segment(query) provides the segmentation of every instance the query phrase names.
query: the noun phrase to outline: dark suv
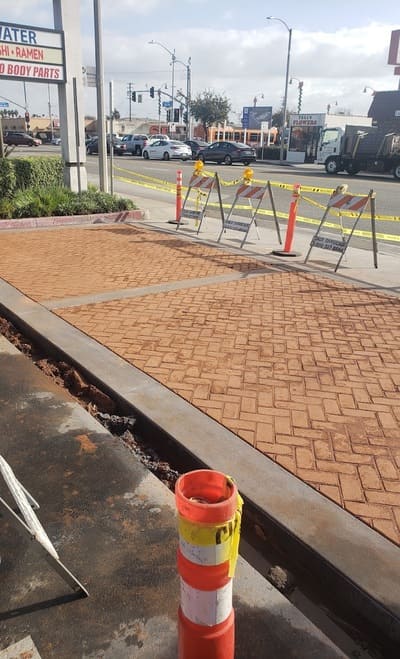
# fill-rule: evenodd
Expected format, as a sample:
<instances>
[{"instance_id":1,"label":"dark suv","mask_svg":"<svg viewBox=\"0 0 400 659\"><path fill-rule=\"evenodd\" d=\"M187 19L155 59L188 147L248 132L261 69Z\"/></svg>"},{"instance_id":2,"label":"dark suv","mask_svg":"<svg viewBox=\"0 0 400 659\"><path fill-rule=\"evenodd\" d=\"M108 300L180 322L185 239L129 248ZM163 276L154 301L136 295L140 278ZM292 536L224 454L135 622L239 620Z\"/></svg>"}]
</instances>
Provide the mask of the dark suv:
<instances>
[{"instance_id":1,"label":"dark suv","mask_svg":"<svg viewBox=\"0 0 400 659\"><path fill-rule=\"evenodd\" d=\"M254 149L243 143L222 141L218 142L215 142L200 150L197 157L204 162L209 161L230 165L235 162L240 162L246 165L256 160L256 153Z\"/></svg>"},{"instance_id":2,"label":"dark suv","mask_svg":"<svg viewBox=\"0 0 400 659\"><path fill-rule=\"evenodd\" d=\"M118 138L113 137L113 154L121 156L126 153L126 146L123 141ZM99 143L98 138L94 138L90 140L86 146L86 150L88 155L98 154L99 150ZM106 144L106 149L108 155L110 152L110 139L107 135Z\"/></svg>"},{"instance_id":3,"label":"dark suv","mask_svg":"<svg viewBox=\"0 0 400 659\"><path fill-rule=\"evenodd\" d=\"M3 135L3 140L4 144L16 146L20 145L27 146L38 146L42 144L41 140L33 137L27 133L15 131L8 131Z\"/></svg>"}]
</instances>

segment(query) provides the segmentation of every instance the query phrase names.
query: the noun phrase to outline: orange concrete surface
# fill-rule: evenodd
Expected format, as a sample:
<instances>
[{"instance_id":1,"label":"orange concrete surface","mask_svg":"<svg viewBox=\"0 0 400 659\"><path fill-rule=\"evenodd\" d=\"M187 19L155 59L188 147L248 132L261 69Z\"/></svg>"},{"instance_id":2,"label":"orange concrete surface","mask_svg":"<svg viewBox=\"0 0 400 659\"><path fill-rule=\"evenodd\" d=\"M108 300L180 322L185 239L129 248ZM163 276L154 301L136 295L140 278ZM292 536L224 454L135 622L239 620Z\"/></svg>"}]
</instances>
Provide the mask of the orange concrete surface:
<instances>
[{"instance_id":1,"label":"orange concrete surface","mask_svg":"<svg viewBox=\"0 0 400 659\"><path fill-rule=\"evenodd\" d=\"M5 280L12 272L12 284L22 290L30 278L30 296L37 300L57 299L64 296L83 295L133 287L153 285L157 283L227 274L233 271L244 272L264 266L248 256L236 256L215 248L183 241L178 237L152 232L145 232L138 227L110 226L31 231L20 233L8 233L0 242L0 253L1 275ZM29 253L29 270L25 257Z\"/></svg>"},{"instance_id":2,"label":"orange concrete surface","mask_svg":"<svg viewBox=\"0 0 400 659\"><path fill-rule=\"evenodd\" d=\"M56 313L152 376L221 423L294 474L400 545L400 306L398 298L362 289L338 280L296 272L270 273L250 278L120 300L60 309ZM0 249L0 276L35 299L47 299L123 288L226 273L227 269L252 270L266 266L255 259L235 255L142 229L101 227L96 228L3 234Z\"/></svg>"}]
</instances>

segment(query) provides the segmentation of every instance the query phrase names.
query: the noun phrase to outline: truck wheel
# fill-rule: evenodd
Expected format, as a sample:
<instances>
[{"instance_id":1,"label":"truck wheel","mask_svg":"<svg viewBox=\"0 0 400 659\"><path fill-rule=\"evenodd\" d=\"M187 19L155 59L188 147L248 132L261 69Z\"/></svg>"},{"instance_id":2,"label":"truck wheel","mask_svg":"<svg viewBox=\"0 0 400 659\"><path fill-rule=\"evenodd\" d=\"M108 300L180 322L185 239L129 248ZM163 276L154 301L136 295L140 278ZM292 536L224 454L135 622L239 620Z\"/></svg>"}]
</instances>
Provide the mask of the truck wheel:
<instances>
[{"instance_id":1,"label":"truck wheel","mask_svg":"<svg viewBox=\"0 0 400 659\"><path fill-rule=\"evenodd\" d=\"M325 169L327 173L333 175L338 173L338 165L337 161L335 157L329 157L325 163Z\"/></svg>"},{"instance_id":2,"label":"truck wheel","mask_svg":"<svg viewBox=\"0 0 400 659\"><path fill-rule=\"evenodd\" d=\"M345 169L348 174L351 175L357 175L360 170L357 164L358 163L349 162Z\"/></svg>"},{"instance_id":3,"label":"truck wheel","mask_svg":"<svg viewBox=\"0 0 400 659\"><path fill-rule=\"evenodd\" d=\"M394 167L393 172L393 174L395 178L399 180L400 178L400 163L399 163Z\"/></svg>"}]
</instances>

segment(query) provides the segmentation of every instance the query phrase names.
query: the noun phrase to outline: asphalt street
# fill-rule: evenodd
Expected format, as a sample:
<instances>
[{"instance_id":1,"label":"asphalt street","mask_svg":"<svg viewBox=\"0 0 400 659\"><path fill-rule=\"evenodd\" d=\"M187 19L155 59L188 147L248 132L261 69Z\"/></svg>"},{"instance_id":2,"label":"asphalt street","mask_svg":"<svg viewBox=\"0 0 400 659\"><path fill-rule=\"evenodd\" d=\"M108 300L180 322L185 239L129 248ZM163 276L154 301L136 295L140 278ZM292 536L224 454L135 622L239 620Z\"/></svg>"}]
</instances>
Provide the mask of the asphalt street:
<instances>
[{"instance_id":1,"label":"asphalt street","mask_svg":"<svg viewBox=\"0 0 400 659\"><path fill-rule=\"evenodd\" d=\"M336 176L330 176L325 173L323 166L306 164L283 166L262 162L257 162L252 165L255 178L292 185L296 183L305 186L312 186L318 188L334 188L346 182L350 191L359 194L367 194L372 189L376 194L376 215L399 216L399 200L400 183L392 177L362 174L352 177L344 173ZM128 181L131 171L175 184L176 180L176 170L181 169L183 173L183 185L187 184L193 171L193 161L150 161L134 156L114 156L114 172L116 177L122 177L125 181L114 177L113 186L116 193L138 199L151 197L160 200L172 200L171 192L165 192L147 187L143 187ZM327 196L316 193L304 192L304 196L312 201L301 201L298 210L298 215L301 228L315 232L316 225L300 221L302 217L318 220L322 217L323 209L315 204L326 205ZM209 171L217 171L222 181L231 181L242 176L244 169L242 163L229 166L206 163L205 168ZM43 145L38 148L20 147L14 151L14 155L23 154L35 155L59 154L62 148L51 145ZM273 187L274 200L277 210L286 214L289 208L291 193L288 191ZM378 219L376 229L378 233L389 235L400 236L400 221L387 221ZM98 185L98 156L87 156L88 181ZM236 187L222 187L223 201L230 204ZM371 225L368 215L362 219L358 228L369 232ZM385 239L384 244L397 250L400 246L400 242ZM358 247L370 246L370 240L352 239ZM343 226L353 226L347 219L343 218Z\"/></svg>"}]
</instances>

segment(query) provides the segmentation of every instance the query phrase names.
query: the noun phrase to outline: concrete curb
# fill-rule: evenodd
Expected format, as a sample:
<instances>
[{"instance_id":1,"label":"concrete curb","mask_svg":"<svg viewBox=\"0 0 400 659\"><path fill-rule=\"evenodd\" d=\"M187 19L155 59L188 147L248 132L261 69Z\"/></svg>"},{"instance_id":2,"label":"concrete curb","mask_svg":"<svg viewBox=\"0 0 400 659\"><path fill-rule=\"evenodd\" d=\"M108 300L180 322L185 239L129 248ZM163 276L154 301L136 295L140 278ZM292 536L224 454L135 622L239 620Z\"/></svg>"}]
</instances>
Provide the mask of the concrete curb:
<instances>
[{"instance_id":1,"label":"concrete curb","mask_svg":"<svg viewBox=\"0 0 400 659\"><path fill-rule=\"evenodd\" d=\"M0 229L23 229L47 227L58 226L66 226L105 223L120 223L135 220L144 220L146 211L140 210L128 210L117 212L92 214L69 216L58 216L35 218L27 218L4 220L0 220Z\"/></svg>"},{"instance_id":2,"label":"concrete curb","mask_svg":"<svg viewBox=\"0 0 400 659\"><path fill-rule=\"evenodd\" d=\"M251 523L255 521L265 535L266 541L282 543L315 583L321 582L329 595L333 594L341 612L350 610L352 617L374 630L375 636L392 644L400 643L400 549L395 545L298 479L219 424L147 375L21 293L4 281L0 280L0 307L12 321L41 343L63 355L86 374L89 379L117 399L124 408L147 422L164 441L171 442L198 466L203 465L233 475L245 500Z\"/></svg>"}]
</instances>

